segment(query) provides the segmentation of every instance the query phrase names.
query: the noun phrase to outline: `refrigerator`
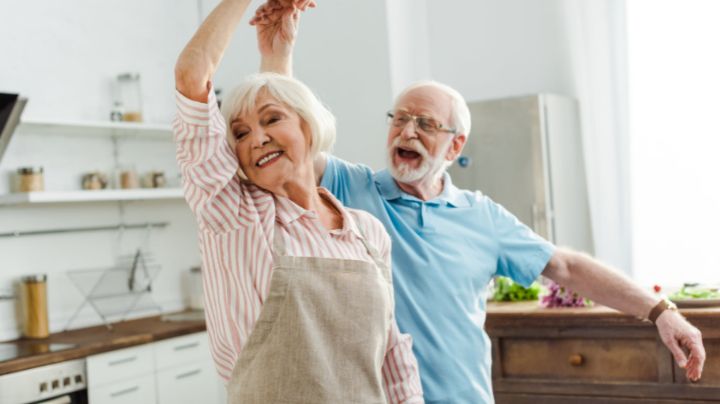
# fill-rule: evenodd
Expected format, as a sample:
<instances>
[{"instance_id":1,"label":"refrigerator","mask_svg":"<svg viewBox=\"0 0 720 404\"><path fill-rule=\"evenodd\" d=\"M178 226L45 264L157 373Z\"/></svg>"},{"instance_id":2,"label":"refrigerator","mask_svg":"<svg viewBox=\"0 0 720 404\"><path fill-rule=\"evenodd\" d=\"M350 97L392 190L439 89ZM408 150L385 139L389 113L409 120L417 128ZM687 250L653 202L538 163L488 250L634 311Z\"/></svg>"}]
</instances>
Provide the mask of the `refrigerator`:
<instances>
[{"instance_id":1,"label":"refrigerator","mask_svg":"<svg viewBox=\"0 0 720 404\"><path fill-rule=\"evenodd\" d=\"M502 205L541 236L559 246L565 246L592 254L594 253L585 171L581 139L579 109L576 101L569 97L552 94L537 94L525 96L473 102L468 103L472 119L472 128L462 154L449 169L453 183L461 189L478 190Z\"/></svg>"}]
</instances>

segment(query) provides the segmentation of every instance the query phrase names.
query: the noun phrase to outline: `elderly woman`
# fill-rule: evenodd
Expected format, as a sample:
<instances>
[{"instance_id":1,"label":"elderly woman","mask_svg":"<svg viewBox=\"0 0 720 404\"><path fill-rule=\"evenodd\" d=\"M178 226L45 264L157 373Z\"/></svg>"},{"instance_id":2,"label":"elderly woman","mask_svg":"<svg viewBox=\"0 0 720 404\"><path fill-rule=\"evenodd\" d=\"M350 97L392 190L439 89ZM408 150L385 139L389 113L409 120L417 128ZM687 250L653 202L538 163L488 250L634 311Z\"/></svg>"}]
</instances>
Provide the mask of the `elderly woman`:
<instances>
[{"instance_id":1,"label":"elderly woman","mask_svg":"<svg viewBox=\"0 0 720 404\"><path fill-rule=\"evenodd\" d=\"M422 402L422 394L410 337L399 333L394 319L390 263L390 241L381 224L367 213L344 208L327 190L317 187L313 162L318 153L329 150L335 137L334 118L305 85L287 76L273 73L264 73L248 77L218 109L210 80L250 0L223 0L208 17L180 55L176 68L176 97L178 112L174 125L178 161L183 175L186 199L196 217L203 262L208 332L213 356L219 374L226 380L230 403L351 403ZM314 5L307 0L296 0L283 20L274 26L258 24L259 47L273 46L268 29L294 40L299 10ZM263 69L273 70L271 61Z\"/></svg>"}]
</instances>

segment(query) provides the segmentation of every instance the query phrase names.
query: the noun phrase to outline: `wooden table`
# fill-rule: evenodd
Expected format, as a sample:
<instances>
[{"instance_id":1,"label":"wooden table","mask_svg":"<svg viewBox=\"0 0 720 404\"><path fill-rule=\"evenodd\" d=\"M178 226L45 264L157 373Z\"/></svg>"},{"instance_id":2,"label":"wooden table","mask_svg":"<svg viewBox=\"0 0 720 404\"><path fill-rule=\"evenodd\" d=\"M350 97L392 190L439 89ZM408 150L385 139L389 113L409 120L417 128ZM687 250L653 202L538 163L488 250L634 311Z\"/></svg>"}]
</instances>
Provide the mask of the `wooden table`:
<instances>
[{"instance_id":1,"label":"wooden table","mask_svg":"<svg viewBox=\"0 0 720 404\"><path fill-rule=\"evenodd\" d=\"M90 355L174 337L187 334L205 331L205 321L184 321L174 322L162 321L160 316L153 316L134 320L130 320L113 324L113 329L109 330L104 326L99 326L52 334L49 338L38 340L21 339L13 341L6 341L21 344L34 344L38 342L49 343L65 343L74 344L75 347L55 352L40 352L34 355L0 362L0 375L19 371L45 365L86 357Z\"/></svg>"},{"instance_id":2,"label":"wooden table","mask_svg":"<svg viewBox=\"0 0 720 404\"><path fill-rule=\"evenodd\" d=\"M680 311L702 332L707 358L702 379L698 384L689 382L659 338L654 325L604 307L547 309L539 308L537 302L517 303L489 303L488 308L486 329L493 343L493 385L497 403L554 403L613 404L640 403L655 404L720 402L720 308L688 309Z\"/></svg>"}]
</instances>

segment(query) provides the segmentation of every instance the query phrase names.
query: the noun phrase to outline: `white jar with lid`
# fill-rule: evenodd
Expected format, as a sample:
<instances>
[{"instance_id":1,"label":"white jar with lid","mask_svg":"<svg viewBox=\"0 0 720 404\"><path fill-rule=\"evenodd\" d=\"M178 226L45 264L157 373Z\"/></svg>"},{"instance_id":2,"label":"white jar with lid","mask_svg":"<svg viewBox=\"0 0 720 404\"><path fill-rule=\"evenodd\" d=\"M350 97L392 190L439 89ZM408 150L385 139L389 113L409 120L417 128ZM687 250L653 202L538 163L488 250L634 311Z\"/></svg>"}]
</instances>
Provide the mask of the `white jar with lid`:
<instances>
[{"instance_id":1,"label":"white jar with lid","mask_svg":"<svg viewBox=\"0 0 720 404\"><path fill-rule=\"evenodd\" d=\"M203 289L202 272L201 267L193 267L190 269L189 284L189 290L190 294L189 299L189 305L190 309L197 310L204 310L204 300Z\"/></svg>"}]
</instances>

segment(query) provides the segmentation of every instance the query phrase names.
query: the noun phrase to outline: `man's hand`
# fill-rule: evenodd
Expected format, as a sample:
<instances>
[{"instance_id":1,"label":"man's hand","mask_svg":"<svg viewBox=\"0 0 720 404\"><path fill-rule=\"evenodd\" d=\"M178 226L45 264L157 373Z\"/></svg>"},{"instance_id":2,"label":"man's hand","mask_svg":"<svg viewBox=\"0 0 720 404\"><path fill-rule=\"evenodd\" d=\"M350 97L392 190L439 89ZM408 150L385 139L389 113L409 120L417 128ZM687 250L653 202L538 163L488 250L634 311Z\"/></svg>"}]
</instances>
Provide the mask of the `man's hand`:
<instances>
[{"instance_id":1,"label":"man's hand","mask_svg":"<svg viewBox=\"0 0 720 404\"><path fill-rule=\"evenodd\" d=\"M676 361L680 367L685 369L687 378L692 381L698 381L701 376L706 356L700 331L689 323L678 313L670 310L666 310L656 319L656 324L661 339L671 352ZM685 350L689 351L689 356L685 354Z\"/></svg>"}]
</instances>

